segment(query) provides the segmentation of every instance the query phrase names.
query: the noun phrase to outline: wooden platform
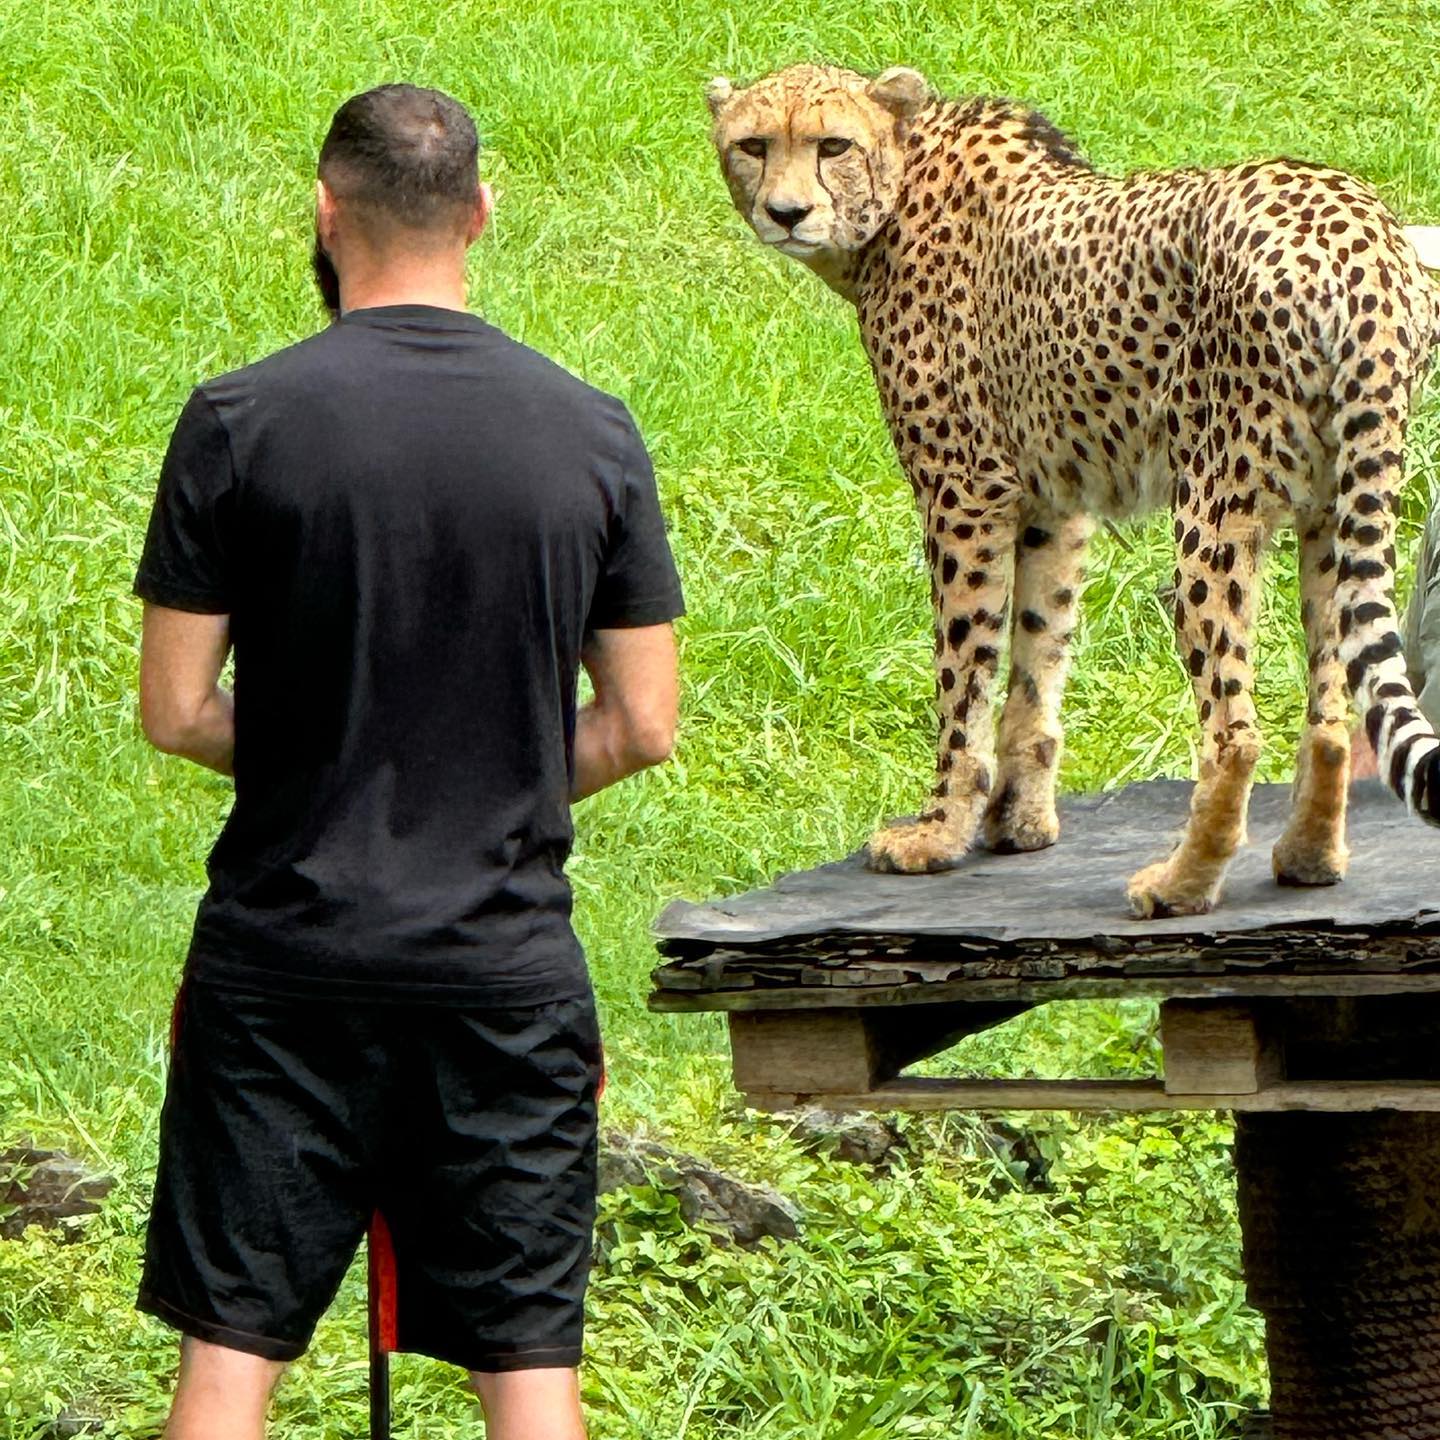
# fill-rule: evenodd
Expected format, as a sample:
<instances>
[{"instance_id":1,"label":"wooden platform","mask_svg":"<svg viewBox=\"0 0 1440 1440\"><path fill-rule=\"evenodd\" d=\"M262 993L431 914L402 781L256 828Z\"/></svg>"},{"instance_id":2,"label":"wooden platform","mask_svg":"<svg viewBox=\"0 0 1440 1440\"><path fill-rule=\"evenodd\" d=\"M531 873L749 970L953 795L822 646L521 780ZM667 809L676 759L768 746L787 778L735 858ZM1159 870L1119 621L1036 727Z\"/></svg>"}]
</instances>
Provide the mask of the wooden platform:
<instances>
[{"instance_id":1,"label":"wooden platform","mask_svg":"<svg viewBox=\"0 0 1440 1440\"><path fill-rule=\"evenodd\" d=\"M1379 785L1357 787L1351 818L1352 871L1344 885L1320 890L1278 888L1269 875L1269 850L1289 807L1288 787L1258 786L1252 808L1252 844L1236 861L1223 905L1212 915L1142 922L1129 918L1122 896L1126 877L1162 852L1185 818L1190 786L1159 781L1065 805L1061 844L1037 855L975 855L954 872L921 878L871 874L856 858L783 878L765 889L707 905L672 905L657 924L662 957L650 1003L657 1011L728 1011L737 1087L759 1108L780 1109L811 1103L854 1109L1035 1109L1440 1110L1440 1083L1395 1073L1364 1080L1328 1079L1291 1064L1315 1028L1338 1024L1361 997L1395 996L1398 1005L1440 1018L1440 833L1411 821ZM1165 1076L1143 1081L907 1078L904 1069L1041 1003L1139 996L1159 998Z\"/></svg>"}]
</instances>

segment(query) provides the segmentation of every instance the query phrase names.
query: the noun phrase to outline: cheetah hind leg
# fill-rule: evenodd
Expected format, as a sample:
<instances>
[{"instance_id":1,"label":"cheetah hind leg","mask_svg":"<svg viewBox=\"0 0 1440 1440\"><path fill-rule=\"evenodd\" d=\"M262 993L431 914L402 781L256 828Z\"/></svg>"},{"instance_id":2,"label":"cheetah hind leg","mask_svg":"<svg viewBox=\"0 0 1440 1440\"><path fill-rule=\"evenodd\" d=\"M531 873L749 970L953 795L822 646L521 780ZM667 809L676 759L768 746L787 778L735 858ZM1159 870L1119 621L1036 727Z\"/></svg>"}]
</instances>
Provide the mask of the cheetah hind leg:
<instances>
[{"instance_id":1,"label":"cheetah hind leg","mask_svg":"<svg viewBox=\"0 0 1440 1440\"><path fill-rule=\"evenodd\" d=\"M1031 513L1016 546L1009 691L1000 722L996 786L985 819L986 845L997 854L1031 851L1052 845L1060 835L1055 796L1061 741L1060 708L1076 617L1086 548L1094 526L1088 515L1060 517L1047 512Z\"/></svg>"},{"instance_id":2,"label":"cheetah hind leg","mask_svg":"<svg viewBox=\"0 0 1440 1440\"><path fill-rule=\"evenodd\" d=\"M1260 749L1252 692L1253 669L1249 653L1263 532L1256 522L1246 528L1229 520L1225 540L1200 509L1208 503L1197 485L1178 511L1177 536L1181 542L1176 579L1176 631L1192 683L1205 739L1200 770L1184 835L1169 859L1140 870L1129 882L1128 895L1133 912L1140 918L1207 913L1217 901L1226 868L1245 837L1249 796Z\"/></svg>"},{"instance_id":3,"label":"cheetah hind leg","mask_svg":"<svg viewBox=\"0 0 1440 1440\"><path fill-rule=\"evenodd\" d=\"M1299 518L1302 609L1309 655L1309 688L1307 722L1300 743L1290 822L1273 849L1272 862L1278 884L1312 886L1335 884L1343 878L1349 861L1345 835L1349 772L1348 693L1344 670L1338 657L1339 631L1334 562L1334 521Z\"/></svg>"}]
</instances>

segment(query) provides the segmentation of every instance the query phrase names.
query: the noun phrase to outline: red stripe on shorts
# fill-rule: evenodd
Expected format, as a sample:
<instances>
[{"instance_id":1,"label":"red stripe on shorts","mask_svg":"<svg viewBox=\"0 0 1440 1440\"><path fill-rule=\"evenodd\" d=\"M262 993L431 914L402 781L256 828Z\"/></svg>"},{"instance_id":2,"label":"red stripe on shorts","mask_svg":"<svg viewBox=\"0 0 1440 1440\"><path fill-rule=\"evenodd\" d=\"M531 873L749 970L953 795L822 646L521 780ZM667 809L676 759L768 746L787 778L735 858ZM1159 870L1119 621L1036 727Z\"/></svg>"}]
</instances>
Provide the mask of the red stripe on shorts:
<instances>
[{"instance_id":1,"label":"red stripe on shorts","mask_svg":"<svg viewBox=\"0 0 1440 1440\"><path fill-rule=\"evenodd\" d=\"M378 1210L373 1213L368 1234L367 1259L368 1263L370 1336L372 1348L378 1353L395 1352L398 1344L397 1273L392 1237L383 1215Z\"/></svg>"}]
</instances>

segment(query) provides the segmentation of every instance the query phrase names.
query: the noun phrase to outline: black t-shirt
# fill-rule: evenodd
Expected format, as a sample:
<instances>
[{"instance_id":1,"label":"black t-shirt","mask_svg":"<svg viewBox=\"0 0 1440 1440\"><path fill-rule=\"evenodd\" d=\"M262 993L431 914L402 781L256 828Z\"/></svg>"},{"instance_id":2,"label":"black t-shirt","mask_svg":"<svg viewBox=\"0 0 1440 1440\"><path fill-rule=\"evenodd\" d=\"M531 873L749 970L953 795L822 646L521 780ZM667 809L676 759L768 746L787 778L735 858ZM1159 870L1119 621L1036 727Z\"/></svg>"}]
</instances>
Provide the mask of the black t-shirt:
<instances>
[{"instance_id":1,"label":"black t-shirt","mask_svg":"<svg viewBox=\"0 0 1440 1440\"><path fill-rule=\"evenodd\" d=\"M683 610L647 453L625 408L474 316L424 305L354 310L323 333L194 391L172 436L134 590L158 606L230 616L235 666L235 806L211 854L189 960L196 977L283 990L451 998L471 1004L526 1005L583 994L588 984L563 869L572 840L569 800L580 649L587 630L666 623Z\"/></svg>"}]
</instances>

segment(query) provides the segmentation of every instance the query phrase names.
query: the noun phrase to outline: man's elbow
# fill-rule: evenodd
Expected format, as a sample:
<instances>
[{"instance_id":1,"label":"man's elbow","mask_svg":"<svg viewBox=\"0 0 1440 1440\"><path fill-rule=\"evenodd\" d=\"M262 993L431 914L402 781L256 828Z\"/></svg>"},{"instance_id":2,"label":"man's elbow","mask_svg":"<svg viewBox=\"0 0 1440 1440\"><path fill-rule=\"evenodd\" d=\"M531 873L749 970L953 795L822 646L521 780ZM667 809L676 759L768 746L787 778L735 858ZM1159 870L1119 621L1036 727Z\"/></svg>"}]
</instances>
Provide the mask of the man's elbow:
<instances>
[{"instance_id":1,"label":"man's elbow","mask_svg":"<svg viewBox=\"0 0 1440 1440\"><path fill-rule=\"evenodd\" d=\"M185 717L167 707L141 704L141 727L147 741L156 749L166 754L185 755L193 739L195 725Z\"/></svg>"},{"instance_id":2,"label":"man's elbow","mask_svg":"<svg viewBox=\"0 0 1440 1440\"><path fill-rule=\"evenodd\" d=\"M673 755L675 744L676 726L674 720L657 720L632 725L628 734L626 747L628 757L636 770L663 764Z\"/></svg>"}]
</instances>

